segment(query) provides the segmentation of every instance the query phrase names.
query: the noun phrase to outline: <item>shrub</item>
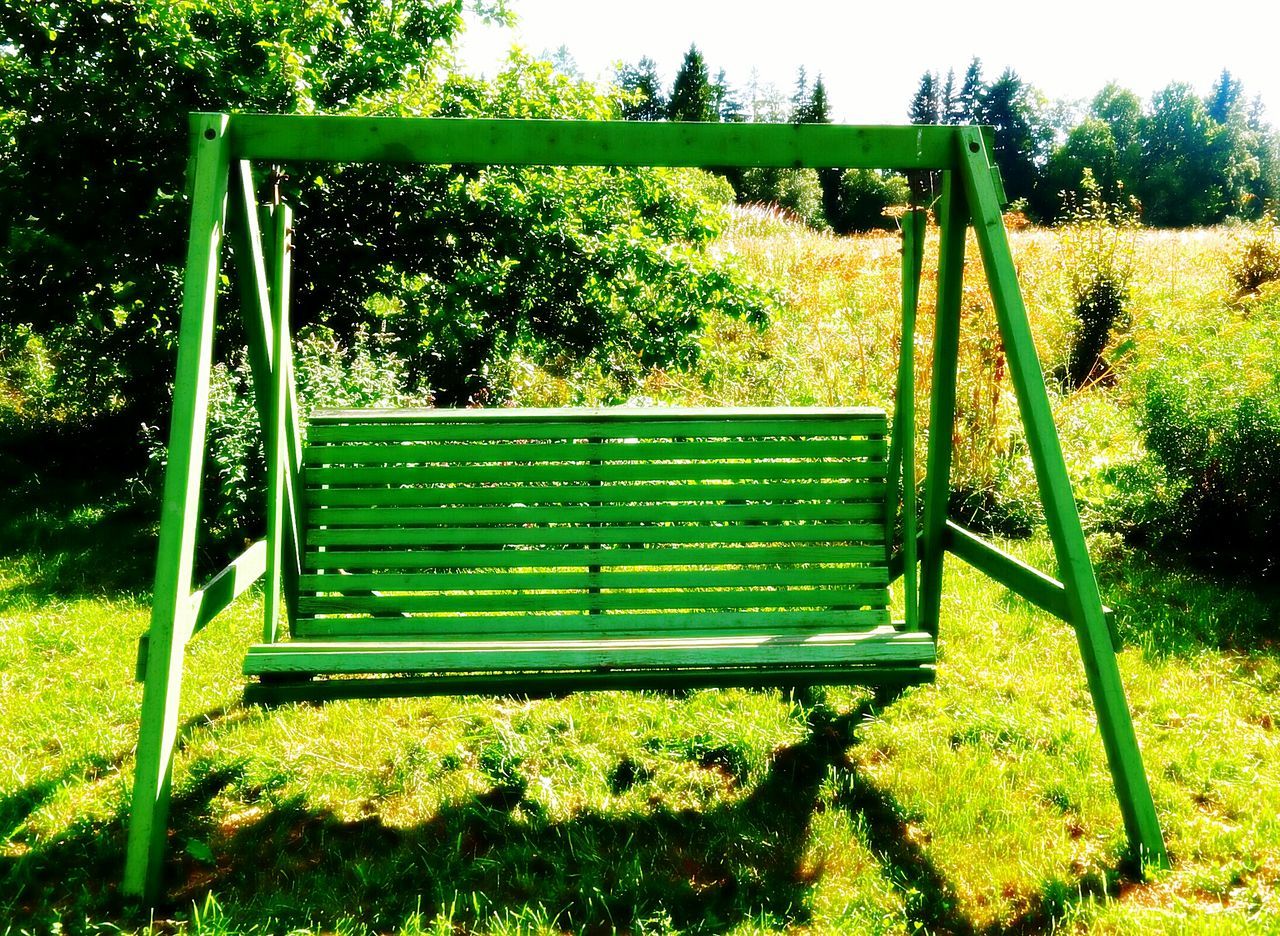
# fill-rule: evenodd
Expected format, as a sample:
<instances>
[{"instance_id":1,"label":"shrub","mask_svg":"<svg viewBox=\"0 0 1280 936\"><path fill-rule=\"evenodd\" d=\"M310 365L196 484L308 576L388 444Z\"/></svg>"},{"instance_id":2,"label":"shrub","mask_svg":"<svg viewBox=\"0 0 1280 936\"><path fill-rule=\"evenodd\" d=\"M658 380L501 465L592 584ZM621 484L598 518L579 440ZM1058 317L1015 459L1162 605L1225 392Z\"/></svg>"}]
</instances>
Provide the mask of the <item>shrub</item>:
<instances>
[{"instance_id":1,"label":"shrub","mask_svg":"<svg viewBox=\"0 0 1280 936\"><path fill-rule=\"evenodd\" d=\"M1228 322L1216 335L1203 337L1160 360L1147 375L1141 411L1146 442L1171 478L1183 484L1178 510L1171 515L1167 533L1182 549L1211 564L1227 563L1255 571L1274 573L1280 566L1280 387L1280 352L1274 340L1274 321Z\"/></svg>"},{"instance_id":2,"label":"shrub","mask_svg":"<svg viewBox=\"0 0 1280 936\"><path fill-rule=\"evenodd\" d=\"M880 229L894 229L897 221L885 213L890 208L907 205L910 195L906 180L901 174L862 169L844 171L840 181L839 218L829 218L831 225L839 233Z\"/></svg>"},{"instance_id":3,"label":"shrub","mask_svg":"<svg viewBox=\"0 0 1280 936\"><path fill-rule=\"evenodd\" d=\"M1086 167L1079 195L1068 195L1067 221L1063 229L1063 243L1067 260L1067 288L1074 318L1069 353L1064 375L1068 386L1077 389L1110 372L1104 354L1116 329L1124 327L1128 321L1127 309L1133 272L1137 213L1133 206L1106 202L1090 171Z\"/></svg>"},{"instance_id":4,"label":"shrub","mask_svg":"<svg viewBox=\"0 0 1280 936\"><path fill-rule=\"evenodd\" d=\"M226 363L215 364L211 377L202 509L204 527L215 552L235 548L263 533L266 470L258 417L253 400L252 374L245 351L239 351ZM405 363L390 349L388 336L358 331L344 342L329 328L314 327L301 330L294 340L295 379L302 422L315 407L359 407L428 404L430 399L416 399L404 391L407 381ZM158 493L166 457L165 438L156 426L146 426L143 433L150 464L147 481Z\"/></svg>"},{"instance_id":5,"label":"shrub","mask_svg":"<svg viewBox=\"0 0 1280 936\"><path fill-rule=\"evenodd\" d=\"M821 230L828 226L823 212L822 192L817 172L811 169L783 169L768 167L751 167L743 170L736 190L739 203L773 205L787 210L810 227Z\"/></svg>"},{"instance_id":6,"label":"shrub","mask_svg":"<svg viewBox=\"0 0 1280 936\"><path fill-rule=\"evenodd\" d=\"M1240 296L1255 293L1267 283L1280 281L1280 238L1276 235L1280 224L1273 215L1267 215L1257 223L1247 227L1245 234L1237 240L1237 252L1229 261L1229 275Z\"/></svg>"}]
</instances>

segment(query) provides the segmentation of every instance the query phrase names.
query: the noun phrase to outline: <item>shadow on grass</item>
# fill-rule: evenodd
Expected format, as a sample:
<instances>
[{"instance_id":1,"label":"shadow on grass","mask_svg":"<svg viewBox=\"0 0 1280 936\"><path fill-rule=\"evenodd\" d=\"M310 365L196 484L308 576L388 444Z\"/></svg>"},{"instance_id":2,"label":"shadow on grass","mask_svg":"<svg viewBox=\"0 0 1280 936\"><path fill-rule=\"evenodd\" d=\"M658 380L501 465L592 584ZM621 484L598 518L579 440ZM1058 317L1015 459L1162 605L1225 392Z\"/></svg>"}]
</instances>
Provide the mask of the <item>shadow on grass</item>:
<instances>
[{"instance_id":1,"label":"shadow on grass","mask_svg":"<svg viewBox=\"0 0 1280 936\"><path fill-rule=\"evenodd\" d=\"M1227 649L1272 655L1280 653L1280 584L1202 572L1174 562L1165 562L1150 554L1134 550L1116 562L1099 563L1099 576L1105 599L1114 608L1121 639L1154 657L1194 654L1207 649Z\"/></svg>"},{"instance_id":2,"label":"shadow on grass","mask_svg":"<svg viewBox=\"0 0 1280 936\"><path fill-rule=\"evenodd\" d=\"M325 928L352 916L376 932L396 929L420 909L429 918L440 908L454 907L455 923L468 926L520 918L536 907L554 914L555 929L577 932L641 931L660 924L699 933L721 933L749 920L775 927L810 923L806 899L819 874L805 858L814 811L835 808L857 815L886 880L900 893L909 925L935 933L1034 932L1047 928L1068 902L1089 896L1090 887L1047 885L1039 903L1009 925L982 930L965 915L953 887L913 835L898 801L859 772L848 757L856 726L871 712L871 703L841 716L817 707L806 740L775 752L766 777L747 794L710 809L673 809L654 796L652 810L619 816L584 812L563 820L548 817L517 775L479 795L445 806L424 822L406 827L389 826L379 815L348 822L298 796L266 808L251 807L223 826L209 822L210 803L225 788L242 782L241 765L212 767L174 799L167 902L178 909L201 903L212 889L236 926L272 931L307 925ZM123 859L123 819L118 815L105 824L85 824L61 839L0 856L0 907L20 926L41 926L73 910L126 923L144 921L139 909L122 901L117 890ZM57 779L11 796L9 804L28 811L56 786ZM822 795L824 780L837 795ZM624 785L645 781L628 775Z\"/></svg>"},{"instance_id":3,"label":"shadow on grass","mask_svg":"<svg viewBox=\"0 0 1280 936\"><path fill-rule=\"evenodd\" d=\"M157 509L147 494L131 489L125 479L137 474L136 445L111 444L111 434L57 427L38 427L10 433L0 445L0 488L7 492L0 500L0 558L15 561L17 583L0 590L0 610L21 600L120 593L135 594L149 588L155 548L152 531ZM119 434L130 431L123 425L114 427Z\"/></svg>"}]
</instances>

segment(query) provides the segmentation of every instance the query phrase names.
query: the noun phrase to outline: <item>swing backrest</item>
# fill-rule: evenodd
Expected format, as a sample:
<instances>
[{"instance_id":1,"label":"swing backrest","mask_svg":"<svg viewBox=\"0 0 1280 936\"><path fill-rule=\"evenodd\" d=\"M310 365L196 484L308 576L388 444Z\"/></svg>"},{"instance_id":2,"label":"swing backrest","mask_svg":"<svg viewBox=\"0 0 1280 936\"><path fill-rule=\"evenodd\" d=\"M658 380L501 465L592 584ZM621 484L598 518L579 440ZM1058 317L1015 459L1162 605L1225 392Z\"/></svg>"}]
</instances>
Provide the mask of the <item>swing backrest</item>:
<instances>
[{"instance_id":1,"label":"swing backrest","mask_svg":"<svg viewBox=\"0 0 1280 936\"><path fill-rule=\"evenodd\" d=\"M460 410L322 411L313 415L304 452L306 540L294 636L306 639L499 640L525 638L708 636L766 628L771 632L853 631L887 624L886 499L886 426L883 411L866 409L760 409L706 410L612 408L607 410Z\"/></svg>"}]
</instances>

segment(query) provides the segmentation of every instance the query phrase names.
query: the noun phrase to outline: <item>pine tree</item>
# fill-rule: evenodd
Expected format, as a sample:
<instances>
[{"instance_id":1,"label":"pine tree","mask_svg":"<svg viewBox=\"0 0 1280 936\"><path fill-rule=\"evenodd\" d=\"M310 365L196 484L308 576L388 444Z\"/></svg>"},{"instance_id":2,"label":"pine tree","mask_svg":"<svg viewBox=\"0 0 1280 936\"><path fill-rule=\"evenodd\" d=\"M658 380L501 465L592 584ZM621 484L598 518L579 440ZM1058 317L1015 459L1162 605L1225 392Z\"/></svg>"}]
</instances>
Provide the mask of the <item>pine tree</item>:
<instances>
[{"instance_id":1,"label":"pine tree","mask_svg":"<svg viewBox=\"0 0 1280 936\"><path fill-rule=\"evenodd\" d=\"M942 123L953 125L962 123L957 112L957 106L954 69L949 68L940 98L940 117Z\"/></svg>"},{"instance_id":2,"label":"pine tree","mask_svg":"<svg viewBox=\"0 0 1280 936\"><path fill-rule=\"evenodd\" d=\"M910 122L914 124L935 124L939 122L940 112L939 90L935 74L927 70L922 76L916 93L911 102L909 113Z\"/></svg>"},{"instance_id":3,"label":"pine tree","mask_svg":"<svg viewBox=\"0 0 1280 936\"><path fill-rule=\"evenodd\" d=\"M1242 82L1234 78L1228 69L1224 68L1205 103L1210 118L1217 123L1224 125L1232 121L1233 116L1243 116L1244 107Z\"/></svg>"},{"instance_id":4,"label":"pine tree","mask_svg":"<svg viewBox=\"0 0 1280 936\"><path fill-rule=\"evenodd\" d=\"M806 97L793 105L792 121L796 123L831 123L830 106L823 78L820 74Z\"/></svg>"},{"instance_id":5,"label":"pine tree","mask_svg":"<svg viewBox=\"0 0 1280 936\"><path fill-rule=\"evenodd\" d=\"M618 71L617 84L620 89L634 96L634 99L623 103L621 107L621 117L626 120L636 120L655 121L664 119L667 115L667 103L663 94L655 61L644 56L636 66L625 65Z\"/></svg>"},{"instance_id":6,"label":"pine tree","mask_svg":"<svg viewBox=\"0 0 1280 936\"><path fill-rule=\"evenodd\" d=\"M806 110L810 98L810 94L806 70L803 65L798 68L797 78L791 101L790 121L795 122L806 122L801 119Z\"/></svg>"},{"instance_id":7,"label":"pine tree","mask_svg":"<svg viewBox=\"0 0 1280 936\"><path fill-rule=\"evenodd\" d=\"M667 115L669 120L702 122L715 121L717 116L713 107L713 95L706 63L702 53L692 44L683 61L674 82L668 104Z\"/></svg>"},{"instance_id":8,"label":"pine tree","mask_svg":"<svg viewBox=\"0 0 1280 936\"><path fill-rule=\"evenodd\" d=\"M984 90L981 61L975 55L967 68L960 90L956 96L954 108L954 124L977 124L979 115L978 110L981 97Z\"/></svg>"},{"instance_id":9,"label":"pine tree","mask_svg":"<svg viewBox=\"0 0 1280 936\"><path fill-rule=\"evenodd\" d=\"M1036 185L1052 134L1040 110L1032 88L1012 68L1006 68L998 79L985 88L979 100L975 122L992 126L995 130L994 159L1000 169L1007 194L1011 200L1030 197Z\"/></svg>"},{"instance_id":10,"label":"pine tree","mask_svg":"<svg viewBox=\"0 0 1280 936\"><path fill-rule=\"evenodd\" d=\"M711 84L713 108L720 122L741 122L745 120L743 104L735 89L728 83L725 70L720 68L715 81Z\"/></svg>"}]
</instances>

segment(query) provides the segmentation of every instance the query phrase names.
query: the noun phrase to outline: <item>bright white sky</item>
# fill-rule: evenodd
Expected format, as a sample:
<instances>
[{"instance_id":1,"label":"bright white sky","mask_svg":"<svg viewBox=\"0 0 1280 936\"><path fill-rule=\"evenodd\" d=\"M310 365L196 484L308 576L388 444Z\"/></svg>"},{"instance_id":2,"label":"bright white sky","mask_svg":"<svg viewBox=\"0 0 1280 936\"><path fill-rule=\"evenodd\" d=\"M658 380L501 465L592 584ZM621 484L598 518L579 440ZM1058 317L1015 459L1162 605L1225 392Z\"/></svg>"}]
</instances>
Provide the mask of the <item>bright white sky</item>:
<instances>
[{"instance_id":1,"label":"bright white sky","mask_svg":"<svg viewBox=\"0 0 1280 936\"><path fill-rule=\"evenodd\" d=\"M668 88L691 41L704 53L713 77L723 67L730 83L741 90L755 67L762 84L772 83L789 96L800 64L812 78L821 72L827 85L835 120L853 123L901 123L922 71L955 68L958 82L971 56L981 57L988 80L1009 65L1051 99L1089 99L1110 79L1134 90L1144 101L1172 80L1188 81L1204 96L1224 66L1244 83L1246 96L1262 95L1270 123L1280 127L1280 0L984 0L978 3L930 0L775 0L769 2L714 0L510 0L519 22L513 30L471 25L461 47L467 70L492 75L513 42L535 55L566 45L587 78L608 80L617 61L635 62L646 55L655 60Z\"/></svg>"}]
</instances>

